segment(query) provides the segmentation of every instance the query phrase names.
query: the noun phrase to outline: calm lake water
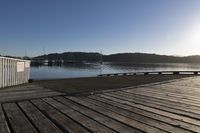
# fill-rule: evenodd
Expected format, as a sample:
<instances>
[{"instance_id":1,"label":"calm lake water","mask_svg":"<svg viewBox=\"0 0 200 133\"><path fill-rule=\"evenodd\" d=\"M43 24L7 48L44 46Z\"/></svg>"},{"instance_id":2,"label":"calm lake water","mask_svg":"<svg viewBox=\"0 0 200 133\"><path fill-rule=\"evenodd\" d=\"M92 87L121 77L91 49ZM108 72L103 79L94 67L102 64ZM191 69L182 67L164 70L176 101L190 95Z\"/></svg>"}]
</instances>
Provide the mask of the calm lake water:
<instances>
[{"instance_id":1,"label":"calm lake water","mask_svg":"<svg viewBox=\"0 0 200 133\"><path fill-rule=\"evenodd\" d=\"M200 70L200 64L179 63L142 63L138 64L130 63L105 63L101 64L95 63L86 63L82 64L71 64L60 66L49 66L31 67L31 76L29 76L33 79L53 79L66 78L83 77L87 77L96 76L99 74L113 73L128 72L135 72L154 71L174 71L178 70L181 71Z\"/></svg>"}]
</instances>

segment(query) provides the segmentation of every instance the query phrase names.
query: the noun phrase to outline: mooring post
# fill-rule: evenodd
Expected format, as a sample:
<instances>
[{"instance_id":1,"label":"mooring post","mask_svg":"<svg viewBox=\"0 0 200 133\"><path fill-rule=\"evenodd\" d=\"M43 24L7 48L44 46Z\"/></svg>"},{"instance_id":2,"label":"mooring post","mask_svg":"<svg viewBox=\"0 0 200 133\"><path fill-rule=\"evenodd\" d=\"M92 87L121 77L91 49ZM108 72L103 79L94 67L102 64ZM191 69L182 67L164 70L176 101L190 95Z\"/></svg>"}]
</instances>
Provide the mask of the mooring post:
<instances>
[{"instance_id":1,"label":"mooring post","mask_svg":"<svg viewBox=\"0 0 200 133\"><path fill-rule=\"evenodd\" d=\"M194 75L198 75L198 72L194 72Z\"/></svg>"},{"instance_id":2,"label":"mooring post","mask_svg":"<svg viewBox=\"0 0 200 133\"><path fill-rule=\"evenodd\" d=\"M174 75L176 75L180 74L180 72L173 72Z\"/></svg>"}]
</instances>

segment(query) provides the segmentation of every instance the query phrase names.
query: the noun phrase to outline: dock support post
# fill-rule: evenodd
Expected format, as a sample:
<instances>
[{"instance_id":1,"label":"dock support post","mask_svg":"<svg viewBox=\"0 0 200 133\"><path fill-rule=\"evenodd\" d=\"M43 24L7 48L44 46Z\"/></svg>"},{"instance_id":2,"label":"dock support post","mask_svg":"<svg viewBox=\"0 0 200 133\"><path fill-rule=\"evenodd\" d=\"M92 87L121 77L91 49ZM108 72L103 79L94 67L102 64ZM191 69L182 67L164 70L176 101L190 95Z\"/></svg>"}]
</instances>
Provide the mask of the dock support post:
<instances>
[{"instance_id":1,"label":"dock support post","mask_svg":"<svg viewBox=\"0 0 200 133\"><path fill-rule=\"evenodd\" d=\"M194 72L194 75L198 75L198 72Z\"/></svg>"},{"instance_id":2,"label":"dock support post","mask_svg":"<svg viewBox=\"0 0 200 133\"><path fill-rule=\"evenodd\" d=\"M180 72L173 72L174 75L176 75L180 74Z\"/></svg>"}]
</instances>

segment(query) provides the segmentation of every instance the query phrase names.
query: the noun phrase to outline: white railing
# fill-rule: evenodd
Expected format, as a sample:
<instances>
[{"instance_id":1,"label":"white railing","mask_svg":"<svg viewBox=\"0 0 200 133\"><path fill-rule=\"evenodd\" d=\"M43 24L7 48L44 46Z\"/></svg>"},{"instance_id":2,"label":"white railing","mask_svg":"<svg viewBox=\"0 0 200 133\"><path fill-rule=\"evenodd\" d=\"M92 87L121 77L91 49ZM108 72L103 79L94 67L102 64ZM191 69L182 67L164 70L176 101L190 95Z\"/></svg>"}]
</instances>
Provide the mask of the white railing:
<instances>
[{"instance_id":1,"label":"white railing","mask_svg":"<svg viewBox=\"0 0 200 133\"><path fill-rule=\"evenodd\" d=\"M25 83L27 83L29 79L30 75L30 61L28 60L23 60L11 58L4 57L0 57L0 88L2 88L17 85Z\"/></svg>"}]
</instances>

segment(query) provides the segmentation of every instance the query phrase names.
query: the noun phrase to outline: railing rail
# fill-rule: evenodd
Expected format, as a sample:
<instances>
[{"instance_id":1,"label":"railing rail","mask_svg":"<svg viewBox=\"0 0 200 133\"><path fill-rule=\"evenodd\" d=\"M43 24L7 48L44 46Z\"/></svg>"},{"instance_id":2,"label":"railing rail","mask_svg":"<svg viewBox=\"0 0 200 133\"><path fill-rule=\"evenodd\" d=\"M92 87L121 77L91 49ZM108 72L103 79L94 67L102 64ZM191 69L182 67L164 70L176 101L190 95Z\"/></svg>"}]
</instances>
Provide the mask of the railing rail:
<instances>
[{"instance_id":1,"label":"railing rail","mask_svg":"<svg viewBox=\"0 0 200 133\"><path fill-rule=\"evenodd\" d=\"M13 59L15 58L0 57L0 88L2 88L16 85L26 83L28 82L30 75L30 62L29 60Z\"/></svg>"},{"instance_id":2,"label":"railing rail","mask_svg":"<svg viewBox=\"0 0 200 133\"><path fill-rule=\"evenodd\" d=\"M199 75L200 73L200 71L152 71L150 72L133 72L119 73L115 73L103 74L97 75L100 76L124 76L128 75L126 76L131 75L151 75L155 74L162 75L160 74L167 75L165 74L175 75L184 74L188 74Z\"/></svg>"}]
</instances>

